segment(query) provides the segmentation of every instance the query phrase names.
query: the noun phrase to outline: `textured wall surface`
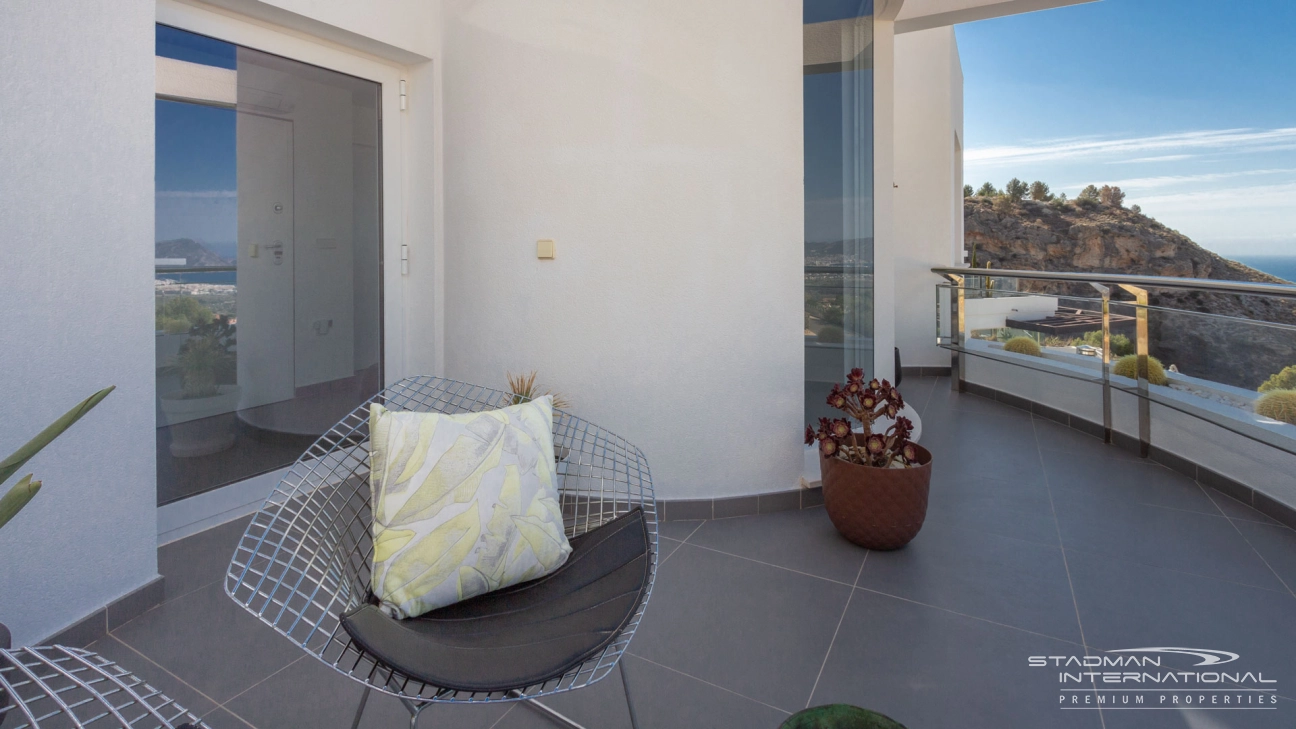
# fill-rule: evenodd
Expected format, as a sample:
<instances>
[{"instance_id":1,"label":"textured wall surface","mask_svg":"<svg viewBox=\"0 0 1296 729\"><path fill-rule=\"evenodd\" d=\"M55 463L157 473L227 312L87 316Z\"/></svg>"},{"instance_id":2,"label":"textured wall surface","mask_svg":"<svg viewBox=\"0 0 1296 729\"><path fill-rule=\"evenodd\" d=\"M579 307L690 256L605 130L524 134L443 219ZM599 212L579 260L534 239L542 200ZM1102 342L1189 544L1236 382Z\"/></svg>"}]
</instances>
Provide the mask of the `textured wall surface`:
<instances>
[{"instance_id":1,"label":"textured wall surface","mask_svg":"<svg viewBox=\"0 0 1296 729\"><path fill-rule=\"evenodd\" d=\"M451 0L445 3L446 369L450 376L499 386L506 372L539 368L542 380L572 397L577 412L640 445L653 468L659 497L675 499L765 492L794 487L802 466L803 390L803 183L801 5L794 0L666 0L650 3L488 1ZM556 260L536 260L536 239L556 240Z\"/></svg>"},{"instance_id":2,"label":"textured wall surface","mask_svg":"<svg viewBox=\"0 0 1296 729\"><path fill-rule=\"evenodd\" d=\"M26 467L44 481L44 490L0 535L0 619L12 628L16 645L41 639L148 581L156 575L153 347L153 189L154 3L150 0L122 0L118 2L10 0L0 4L0 137L0 374L0 453L6 455L82 398L111 383L119 389Z\"/></svg>"}]
</instances>

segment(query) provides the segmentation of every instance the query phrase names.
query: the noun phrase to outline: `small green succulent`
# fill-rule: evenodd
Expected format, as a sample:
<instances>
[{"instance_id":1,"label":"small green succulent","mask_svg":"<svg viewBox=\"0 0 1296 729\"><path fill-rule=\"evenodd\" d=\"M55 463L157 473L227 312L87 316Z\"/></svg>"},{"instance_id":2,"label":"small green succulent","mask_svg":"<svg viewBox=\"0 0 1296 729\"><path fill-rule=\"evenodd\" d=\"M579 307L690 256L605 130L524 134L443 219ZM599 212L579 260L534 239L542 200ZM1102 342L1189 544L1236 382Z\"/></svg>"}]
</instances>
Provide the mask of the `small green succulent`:
<instances>
[{"instance_id":1,"label":"small green succulent","mask_svg":"<svg viewBox=\"0 0 1296 729\"><path fill-rule=\"evenodd\" d=\"M833 704L806 709L793 715L782 724L780 729L906 729L903 725L879 713L844 704Z\"/></svg>"},{"instance_id":2,"label":"small green succulent","mask_svg":"<svg viewBox=\"0 0 1296 729\"><path fill-rule=\"evenodd\" d=\"M1122 357L1113 364L1112 369L1113 374L1134 379L1138 379L1138 355L1128 355ZM1162 364L1157 358L1148 356L1148 383L1155 385L1167 385L1169 381Z\"/></svg>"},{"instance_id":3,"label":"small green succulent","mask_svg":"<svg viewBox=\"0 0 1296 729\"><path fill-rule=\"evenodd\" d=\"M1040 345L1032 338L1025 336L1018 336L1010 339L1004 343L1003 348L1005 351L1032 356L1038 357L1042 356L1042 351Z\"/></svg>"},{"instance_id":4,"label":"small green succulent","mask_svg":"<svg viewBox=\"0 0 1296 729\"><path fill-rule=\"evenodd\" d=\"M1288 390L1271 390L1257 400L1254 407L1256 413L1262 416L1290 424L1296 425L1296 389Z\"/></svg>"}]
</instances>

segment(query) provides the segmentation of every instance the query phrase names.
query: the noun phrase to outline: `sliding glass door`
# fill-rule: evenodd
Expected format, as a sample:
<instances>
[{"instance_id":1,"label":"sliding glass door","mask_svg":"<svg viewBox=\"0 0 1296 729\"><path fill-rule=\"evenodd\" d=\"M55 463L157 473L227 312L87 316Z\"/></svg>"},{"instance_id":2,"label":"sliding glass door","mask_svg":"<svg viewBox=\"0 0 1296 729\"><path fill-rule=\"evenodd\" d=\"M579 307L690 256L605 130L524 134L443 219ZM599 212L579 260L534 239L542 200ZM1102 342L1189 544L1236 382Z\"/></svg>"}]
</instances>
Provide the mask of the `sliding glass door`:
<instances>
[{"instance_id":1,"label":"sliding glass door","mask_svg":"<svg viewBox=\"0 0 1296 729\"><path fill-rule=\"evenodd\" d=\"M380 84L169 27L157 26L155 295L158 501L164 504L291 464L315 438L382 386Z\"/></svg>"},{"instance_id":2,"label":"sliding glass door","mask_svg":"<svg viewBox=\"0 0 1296 729\"><path fill-rule=\"evenodd\" d=\"M832 383L843 381L846 371L857 366L871 373L873 368L873 32L871 0L803 0L805 211L805 307L804 322L807 419L836 413L824 403Z\"/></svg>"}]
</instances>

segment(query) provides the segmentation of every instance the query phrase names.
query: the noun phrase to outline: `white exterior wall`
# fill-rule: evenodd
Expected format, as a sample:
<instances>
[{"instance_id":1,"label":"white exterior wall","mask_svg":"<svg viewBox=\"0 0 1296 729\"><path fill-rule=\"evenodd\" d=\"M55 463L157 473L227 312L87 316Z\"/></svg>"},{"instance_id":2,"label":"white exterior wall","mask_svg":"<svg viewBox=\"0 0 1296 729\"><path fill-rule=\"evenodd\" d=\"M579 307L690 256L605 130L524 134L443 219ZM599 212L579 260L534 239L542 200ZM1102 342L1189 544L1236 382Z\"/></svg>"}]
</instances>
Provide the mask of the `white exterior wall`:
<instances>
[{"instance_id":1,"label":"white exterior wall","mask_svg":"<svg viewBox=\"0 0 1296 729\"><path fill-rule=\"evenodd\" d=\"M119 389L26 466L45 486L23 512L0 531L0 621L10 625L16 645L43 639L156 577L153 333L154 7L152 0L41 2L37 0L7 0L0 4L0 54L5 80L0 85L0 158L5 172L0 176L0 403L0 457L6 456L81 399L111 383Z\"/></svg>"},{"instance_id":2,"label":"white exterior wall","mask_svg":"<svg viewBox=\"0 0 1296 729\"><path fill-rule=\"evenodd\" d=\"M648 6L634 3L446 0L445 7L446 370L453 377L500 387L507 371L539 370L542 381L573 397L576 412L638 444L650 461L659 499L715 497L795 488L800 473L803 420L803 245L802 30L800 0L666 0ZM535 245L542 237L556 240L556 260L536 260Z\"/></svg>"},{"instance_id":3,"label":"white exterior wall","mask_svg":"<svg viewBox=\"0 0 1296 729\"><path fill-rule=\"evenodd\" d=\"M953 27L946 27L897 35L895 39L895 192L894 267L896 302L894 311L895 339L905 366L949 366L949 354L935 345L935 286L941 279L930 272L931 267L954 265L962 260L963 233L961 155L959 148L963 135L963 79Z\"/></svg>"}]
</instances>

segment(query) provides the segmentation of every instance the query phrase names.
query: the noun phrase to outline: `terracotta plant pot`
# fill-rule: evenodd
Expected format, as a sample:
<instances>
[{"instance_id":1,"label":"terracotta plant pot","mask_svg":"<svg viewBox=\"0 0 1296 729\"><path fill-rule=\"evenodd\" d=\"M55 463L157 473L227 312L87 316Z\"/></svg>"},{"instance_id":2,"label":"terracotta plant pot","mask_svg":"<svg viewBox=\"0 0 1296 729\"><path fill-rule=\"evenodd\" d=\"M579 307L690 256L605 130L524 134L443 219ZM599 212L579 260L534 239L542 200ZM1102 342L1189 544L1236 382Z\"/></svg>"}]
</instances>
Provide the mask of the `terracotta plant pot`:
<instances>
[{"instance_id":1,"label":"terracotta plant pot","mask_svg":"<svg viewBox=\"0 0 1296 729\"><path fill-rule=\"evenodd\" d=\"M837 530L851 542L870 549L891 550L902 548L917 535L924 523L928 500L932 457L926 449L916 444L919 465L908 468L878 468L854 464L841 459L820 457L823 494L826 511Z\"/></svg>"}]
</instances>

